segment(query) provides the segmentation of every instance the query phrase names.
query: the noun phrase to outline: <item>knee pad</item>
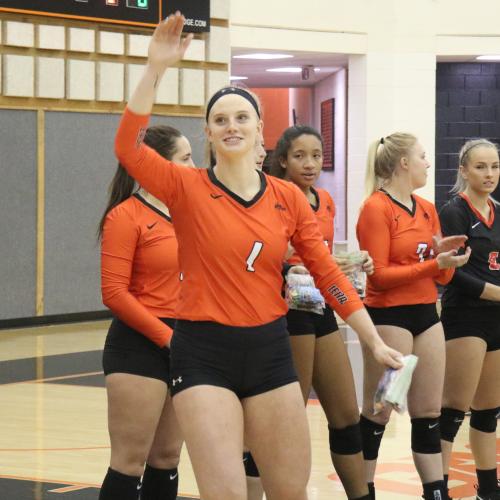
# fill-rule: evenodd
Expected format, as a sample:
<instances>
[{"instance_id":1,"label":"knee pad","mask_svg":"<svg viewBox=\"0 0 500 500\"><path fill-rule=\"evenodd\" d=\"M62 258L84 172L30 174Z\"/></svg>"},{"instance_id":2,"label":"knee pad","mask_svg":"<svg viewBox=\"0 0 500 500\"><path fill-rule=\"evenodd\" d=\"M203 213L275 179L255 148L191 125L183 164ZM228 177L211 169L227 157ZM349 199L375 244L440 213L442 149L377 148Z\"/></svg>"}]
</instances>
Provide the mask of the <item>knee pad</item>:
<instances>
[{"instance_id":1,"label":"knee pad","mask_svg":"<svg viewBox=\"0 0 500 500\"><path fill-rule=\"evenodd\" d=\"M363 455L365 460L374 460L377 458L381 442L385 429L385 425L376 423L368 419L361 415L360 420L360 426L362 441Z\"/></svg>"},{"instance_id":2,"label":"knee pad","mask_svg":"<svg viewBox=\"0 0 500 500\"><path fill-rule=\"evenodd\" d=\"M483 432L488 433L492 433L496 431L498 414L500 410L500 407L491 409L479 410L471 409L470 427Z\"/></svg>"},{"instance_id":3,"label":"knee pad","mask_svg":"<svg viewBox=\"0 0 500 500\"><path fill-rule=\"evenodd\" d=\"M243 453L243 459L246 476L251 477L260 477L260 475L256 464L250 452L249 451Z\"/></svg>"},{"instance_id":4,"label":"knee pad","mask_svg":"<svg viewBox=\"0 0 500 500\"><path fill-rule=\"evenodd\" d=\"M333 453L343 455L353 455L362 451L362 444L360 424L358 423L346 427L342 429L339 429L329 426L329 437L330 451Z\"/></svg>"},{"instance_id":5,"label":"knee pad","mask_svg":"<svg viewBox=\"0 0 500 500\"><path fill-rule=\"evenodd\" d=\"M417 453L428 454L441 453L439 418L414 418L410 420L412 425L411 442L412 450Z\"/></svg>"},{"instance_id":6,"label":"knee pad","mask_svg":"<svg viewBox=\"0 0 500 500\"><path fill-rule=\"evenodd\" d=\"M450 408L442 408L440 417L439 421L440 425L441 439L451 442L453 442L463 421L465 416L465 412L463 411Z\"/></svg>"}]
</instances>

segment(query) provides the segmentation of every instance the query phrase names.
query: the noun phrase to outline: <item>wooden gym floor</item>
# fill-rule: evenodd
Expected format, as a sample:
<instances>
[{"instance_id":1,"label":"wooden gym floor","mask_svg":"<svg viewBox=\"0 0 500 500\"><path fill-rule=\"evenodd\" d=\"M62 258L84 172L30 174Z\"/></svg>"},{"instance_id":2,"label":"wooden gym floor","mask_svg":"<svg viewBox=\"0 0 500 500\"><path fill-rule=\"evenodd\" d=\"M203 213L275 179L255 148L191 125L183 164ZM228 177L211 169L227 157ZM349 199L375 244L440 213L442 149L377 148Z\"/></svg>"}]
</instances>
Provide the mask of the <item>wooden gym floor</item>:
<instances>
[{"instance_id":1,"label":"wooden gym floor","mask_svg":"<svg viewBox=\"0 0 500 500\"><path fill-rule=\"evenodd\" d=\"M108 465L109 457L109 443L106 420L106 398L101 363L102 348L109 321L85 323L0 331L0 500L97 500L99 487ZM411 459L409 417L394 414L383 439L376 479L377 500L403 500L420 498L421 486ZM334 500L346 498L333 470L329 457L327 424L321 408L312 396L307 409L312 437L313 463L309 487L309 500ZM456 440L450 476L453 498L473 499L475 477L473 460L467 441L468 424L466 420ZM180 498L187 499L199 498L198 492L187 454L183 451L180 468ZM345 336L353 364L358 390L361 377L361 360L359 344L351 332L345 331ZM497 456L500 464L500 438L497 442Z\"/></svg>"}]
</instances>

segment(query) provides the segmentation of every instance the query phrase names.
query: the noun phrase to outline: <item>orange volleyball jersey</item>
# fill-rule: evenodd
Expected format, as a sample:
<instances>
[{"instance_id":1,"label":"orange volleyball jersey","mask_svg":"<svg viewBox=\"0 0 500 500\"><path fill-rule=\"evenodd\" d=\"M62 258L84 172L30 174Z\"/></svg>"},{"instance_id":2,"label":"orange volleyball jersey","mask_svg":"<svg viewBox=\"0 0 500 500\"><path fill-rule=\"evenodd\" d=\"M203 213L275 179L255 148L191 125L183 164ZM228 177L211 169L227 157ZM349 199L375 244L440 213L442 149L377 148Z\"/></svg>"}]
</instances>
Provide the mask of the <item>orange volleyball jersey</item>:
<instances>
[{"instance_id":1,"label":"orange volleyball jersey","mask_svg":"<svg viewBox=\"0 0 500 500\"><path fill-rule=\"evenodd\" d=\"M162 347L169 343L173 331L158 318L174 318L178 299L180 276L177 254L178 246L173 226L169 217L150 204L137 193L112 209L106 216L103 231L101 253L101 283L103 302L120 319Z\"/></svg>"},{"instance_id":2,"label":"orange volleyball jersey","mask_svg":"<svg viewBox=\"0 0 500 500\"><path fill-rule=\"evenodd\" d=\"M413 195L413 210L409 209L383 191L377 191L368 198L362 206L357 225L357 236L361 250L367 250L373 259L375 268L374 274L368 277L365 304L372 307L389 307L393 306L434 303L437 299L437 290L435 282L446 284L453 276L453 269L440 270L432 250L432 239L434 235L440 235L440 226L436 210L433 204L418 196Z\"/></svg>"},{"instance_id":3,"label":"orange volleyball jersey","mask_svg":"<svg viewBox=\"0 0 500 500\"><path fill-rule=\"evenodd\" d=\"M320 232L323 236L324 242L328 247L331 254L333 251L334 229L334 220L336 208L333 200L328 191L320 188L310 188L316 199L315 205L311 205L312 210L313 209ZM295 253L287 260L291 264L297 264L302 262L301 258Z\"/></svg>"},{"instance_id":4,"label":"orange volleyball jersey","mask_svg":"<svg viewBox=\"0 0 500 500\"><path fill-rule=\"evenodd\" d=\"M363 307L356 292L331 257L320 233L313 213L303 193L293 184L261 174L261 189L251 201L245 201L230 191L218 181L213 170L187 168L173 164L142 143L141 138L150 116L137 115L126 109L117 134L115 148L120 162L145 189L166 203L171 212L179 244L179 262L184 276L176 315L178 319L214 321L223 324L238 326L255 326L267 323L285 314L288 308L281 295L282 279L282 264L289 240L300 254L330 305L344 318Z\"/></svg>"}]
</instances>

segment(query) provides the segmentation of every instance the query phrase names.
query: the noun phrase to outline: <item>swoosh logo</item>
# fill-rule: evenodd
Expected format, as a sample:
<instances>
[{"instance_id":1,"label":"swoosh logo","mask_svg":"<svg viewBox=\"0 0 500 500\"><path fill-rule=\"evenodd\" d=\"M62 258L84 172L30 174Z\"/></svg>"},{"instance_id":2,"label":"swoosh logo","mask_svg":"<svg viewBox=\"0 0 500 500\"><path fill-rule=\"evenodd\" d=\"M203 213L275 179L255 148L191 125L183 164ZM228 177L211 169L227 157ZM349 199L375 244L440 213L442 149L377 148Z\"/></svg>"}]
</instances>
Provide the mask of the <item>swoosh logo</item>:
<instances>
[{"instance_id":1,"label":"swoosh logo","mask_svg":"<svg viewBox=\"0 0 500 500\"><path fill-rule=\"evenodd\" d=\"M170 480L174 480L178 475L178 473L174 473L176 474L171 475L173 474L169 475Z\"/></svg>"},{"instance_id":2,"label":"swoosh logo","mask_svg":"<svg viewBox=\"0 0 500 500\"><path fill-rule=\"evenodd\" d=\"M374 434L376 436L383 434L385 432L382 430L380 431L374 431L373 435Z\"/></svg>"},{"instance_id":3,"label":"swoosh logo","mask_svg":"<svg viewBox=\"0 0 500 500\"><path fill-rule=\"evenodd\" d=\"M210 195L213 199L217 199L222 197L224 195L211 193Z\"/></svg>"},{"instance_id":4,"label":"swoosh logo","mask_svg":"<svg viewBox=\"0 0 500 500\"><path fill-rule=\"evenodd\" d=\"M149 230L153 228L157 223L156 221L155 223L148 225L147 224L147 229Z\"/></svg>"},{"instance_id":5,"label":"swoosh logo","mask_svg":"<svg viewBox=\"0 0 500 500\"><path fill-rule=\"evenodd\" d=\"M440 423L437 423L433 424L429 424L428 428L431 429L432 429L438 426L439 424Z\"/></svg>"},{"instance_id":6,"label":"swoosh logo","mask_svg":"<svg viewBox=\"0 0 500 500\"><path fill-rule=\"evenodd\" d=\"M478 226L481 222L479 220L478 222L474 224L471 226L472 228L473 229Z\"/></svg>"}]
</instances>

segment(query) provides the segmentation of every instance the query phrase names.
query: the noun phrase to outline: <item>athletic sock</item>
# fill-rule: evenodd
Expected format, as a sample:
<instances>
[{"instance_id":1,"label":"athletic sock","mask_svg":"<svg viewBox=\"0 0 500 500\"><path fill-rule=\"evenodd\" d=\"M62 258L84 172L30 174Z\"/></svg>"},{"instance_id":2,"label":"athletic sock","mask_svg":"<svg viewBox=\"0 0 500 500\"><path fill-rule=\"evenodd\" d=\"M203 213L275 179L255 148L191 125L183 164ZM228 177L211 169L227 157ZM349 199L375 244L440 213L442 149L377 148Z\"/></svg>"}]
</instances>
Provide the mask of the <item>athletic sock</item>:
<instances>
[{"instance_id":1,"label":"athletic sock","mask_svg":"<svg viewBox=\"0 0 500 500\"><path fill-rule=\"evenodd\" d=\"M447 494L444 483L444 480L440 480L431 483L427 483L423 484L424 496L424 500L446 500Z\"/></svg>"},{"instance_id":2,"label":"athletic sock","mask_svg":"<svg viewBox=\"0 0 500 500\"><path fill-rule=\"evenodd\" d=\"M102 484L99 496L99 500L138 500L141 488L140 476L131 476L123 474L110 468L109 468Z\"/></svg>"},{"instance_id":3,"label":"athletic sock","mask_svg":"<svg viewBox=\"0 0 500 500\"><path fill-rule=\"evenodd\" d=\"M486 494L497 491L498 484L497 477L497 469L486 470L482 470L476 469L476 472L478 480L478 494Z\"/></svg>"},{"instance_id":4,"label":"athletic sock","mask_svg":"<svg viewBox=\"0 0 500 500\"><path fill-rule=\"evenodd\" d=\"M158 469L146 464L146 465L143 477L141 493L141 500L176 500L178 489L178 468L168 469Z\"/></svg>"},{"instance_id":5,"label":"athletic sock","mask_svg":"<svg viewBox=\"0 0 500 500\"><path fill-rule=\"evenodd\" d=\"M370 500L376 500L375 491L375 489L374 482L368 482L369 494Z\"/></svg>"}]
</instances>

